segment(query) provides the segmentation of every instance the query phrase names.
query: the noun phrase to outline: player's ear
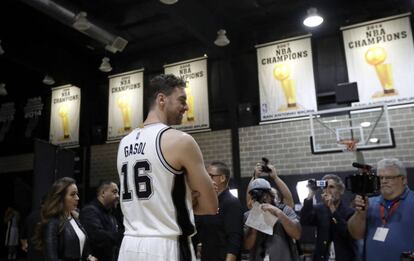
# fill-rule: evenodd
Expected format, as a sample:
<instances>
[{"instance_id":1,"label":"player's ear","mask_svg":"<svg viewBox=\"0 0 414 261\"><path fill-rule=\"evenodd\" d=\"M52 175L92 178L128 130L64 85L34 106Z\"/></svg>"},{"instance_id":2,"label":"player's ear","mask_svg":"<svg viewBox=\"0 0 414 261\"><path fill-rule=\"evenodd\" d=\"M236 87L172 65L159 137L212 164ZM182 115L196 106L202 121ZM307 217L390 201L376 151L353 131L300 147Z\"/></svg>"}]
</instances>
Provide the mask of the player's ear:
<instances>
[{"instance_id":1,"label":"player's ear","mask_svg":"<svg viewBox=\"0 0 414 261\"><path fill-rule=\"evenodd\" d=\"M162 105L165 104L166 98L165 94L163 93L158 93L156 99L157 103Z\"/></svg>"}]
</instances>

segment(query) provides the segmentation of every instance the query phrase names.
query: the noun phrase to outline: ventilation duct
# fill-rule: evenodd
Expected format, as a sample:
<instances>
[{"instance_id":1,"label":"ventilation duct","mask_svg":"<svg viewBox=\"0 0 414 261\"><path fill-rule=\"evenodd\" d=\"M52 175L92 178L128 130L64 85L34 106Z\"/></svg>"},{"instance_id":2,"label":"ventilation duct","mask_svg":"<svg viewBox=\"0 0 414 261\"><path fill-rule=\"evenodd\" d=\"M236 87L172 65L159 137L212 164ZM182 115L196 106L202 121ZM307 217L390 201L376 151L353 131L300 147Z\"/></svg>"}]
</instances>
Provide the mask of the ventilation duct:
<instances>
[{"instance_id":1,"label":"ventilation duct","mask_svg":"<svg viewBox=\"0 0 414 261\"><path fill-rule=\"evenodd\" d=\"M80 12L76 12L69 9L55 2L48 0L21 0L21 1L46 14L54 18L64 24L68 26L73 27L75 19ZM80 32L98 41L105 45L105 49L113 53L122 52L128 43L128 41L121 37L113 34L95 24L89 20L90 27L85 30L77 30Z\"/></svg>"}]
</instances>

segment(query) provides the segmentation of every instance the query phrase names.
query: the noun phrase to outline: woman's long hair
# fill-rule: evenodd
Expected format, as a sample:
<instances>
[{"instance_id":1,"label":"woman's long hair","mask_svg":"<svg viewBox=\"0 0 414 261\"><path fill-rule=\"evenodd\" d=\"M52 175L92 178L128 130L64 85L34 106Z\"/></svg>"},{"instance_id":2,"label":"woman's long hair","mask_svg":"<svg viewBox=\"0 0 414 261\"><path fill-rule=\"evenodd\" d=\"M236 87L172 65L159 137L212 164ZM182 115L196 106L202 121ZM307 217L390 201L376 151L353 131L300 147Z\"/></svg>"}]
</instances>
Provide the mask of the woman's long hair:
<instances>
[{"instance_id":1,"label":"woman's long hair","mask_svg":"<svg viewBox=\"0 0 414 261\"><path fill-rule=\"evenodd\" d=\"M43 247L43 229L46 224L53 218L59 218L59 231L61 231L66 220L67 219L65 211L64 200L67 193L68 187L77 182L73 179L68 177L64 177L56 181L55 181L51 188L42 205L40 215L41 218L39 223L37 224L34 237L34 242L37 249L41 250Z\"/></svg>"}]
</instances>

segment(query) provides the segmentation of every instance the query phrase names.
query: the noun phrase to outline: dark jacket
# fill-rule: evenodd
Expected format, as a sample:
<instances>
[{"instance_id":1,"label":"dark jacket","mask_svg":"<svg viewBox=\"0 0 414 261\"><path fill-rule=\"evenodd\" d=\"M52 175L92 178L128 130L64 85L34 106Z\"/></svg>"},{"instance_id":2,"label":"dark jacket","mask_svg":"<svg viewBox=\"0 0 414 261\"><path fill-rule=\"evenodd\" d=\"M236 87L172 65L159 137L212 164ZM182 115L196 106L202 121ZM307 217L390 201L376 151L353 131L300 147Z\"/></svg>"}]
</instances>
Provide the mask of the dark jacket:
<instances>
[{"instance_id":1,"label":"dark jacket","mask_svg":"<svg viewBox=\"0 0 414 261\"><path fill-rule=\"evenodd\" d=\"M225 260L228 253L236 255L238 259L236 260L240 260L240 255L243 237L243 213L241 204L238 198L233 197L228 188L218 195L219 207L219 213L216 215L196 216L196 223L198 232L197 236L202 245L202 253L201 260L210 261L218 261Z\"/></svg>"},{"instance_id":2,"label":"dark jacket","mask_svg":"<svg viewBox=\"0 0 414 261\"><path fill-rule=\"evenodd\" d=\"M88 240L86 237L85 243L83 250L82 257L80 255L80 245L78 237L76 233L69 220L66 220L64 224L62 229L60 231L59 224L60 222L58 218L52 218L44 227L43 233L44 249L44 253L46 260L51 261L62 261L81 260L86 260L90 253L88 245ZM86 236L86 232L81 225L75 217L76 222L85 235Z\"/></svg>"},{"instance_id":3,"label":"dark jacket","mask_svg":"<svg viewBox=\"0 0 414 261\"><path fill-rule=\"evenodd\" d=\"M302 207L300 221L302 225L316 226L317 232L316 247L314 253L314 260L317 261L328 260L330 243L333 241L334 245L336 261L349 261L356 260L356 243L351 236L347 228L347 220L354 214L354 209L347 207L341 202L336 211L333 214L326 205L321 203L314 206L312 200L305 199L303 209Z\"/></svg>"},{"instance_id":4,"label":"dark jacket","mask_svg":"<svg viewBox=\"0 0 414 261\"><path fill-rule=\"evenodd\" d=\"M107 209L96 199L94 199L80 211L80 221L84 227L88 234L90 247L93 256L95 256L99 260L108 261L117 260L119 248L123 235L123 229L120 229L116 219L109 209Z\"/></svg>"},{"instance_id":5,"label":"dark jacket","mask_svg":"<svg viewBox=\"0 0 414 261\"><path fill-rule=\"evenodd\" d=\"M35 209L37 210L32 211L26 219L22 230L21 239L26 239L28 244L27 253L27 261L44 261L43 252L39 250L37 250L33 241L33 238L35 234L35 230L36 226L40 221L40 209Z\"/></svg>"}]
</instances>

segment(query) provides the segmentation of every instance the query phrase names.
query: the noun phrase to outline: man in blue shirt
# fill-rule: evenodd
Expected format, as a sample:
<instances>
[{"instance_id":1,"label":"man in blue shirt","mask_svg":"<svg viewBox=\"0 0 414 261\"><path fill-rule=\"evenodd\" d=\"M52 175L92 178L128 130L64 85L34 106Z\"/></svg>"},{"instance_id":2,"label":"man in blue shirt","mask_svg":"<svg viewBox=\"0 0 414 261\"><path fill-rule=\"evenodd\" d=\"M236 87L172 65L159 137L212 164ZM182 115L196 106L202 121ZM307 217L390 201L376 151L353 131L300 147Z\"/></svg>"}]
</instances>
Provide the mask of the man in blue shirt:
<instances>
[{"instance_id":1,"label":"man in blue shirt","mask_svg":"<svg viewBox=\"0 0 414 261\"><path fill-rule=\"evenodd\" d=\"M377 163L377 174L380 179L380 189L381 195L369 199L356 196L354 201L356 208L356 213L348 220L348 228L352 236L356 239L365 239L365 259L369 261L374 260L379 261L400 260L401 252L414 251L414 223L413 219L414 213L414 192L407 187L407 172L402 162L397 159L383 159Z\"/></svg>"}]
</instances>

